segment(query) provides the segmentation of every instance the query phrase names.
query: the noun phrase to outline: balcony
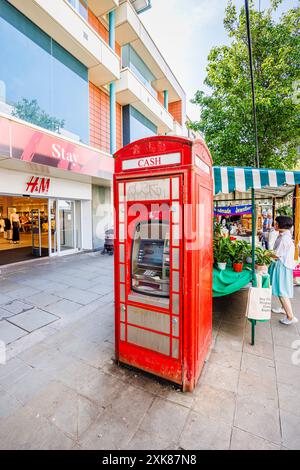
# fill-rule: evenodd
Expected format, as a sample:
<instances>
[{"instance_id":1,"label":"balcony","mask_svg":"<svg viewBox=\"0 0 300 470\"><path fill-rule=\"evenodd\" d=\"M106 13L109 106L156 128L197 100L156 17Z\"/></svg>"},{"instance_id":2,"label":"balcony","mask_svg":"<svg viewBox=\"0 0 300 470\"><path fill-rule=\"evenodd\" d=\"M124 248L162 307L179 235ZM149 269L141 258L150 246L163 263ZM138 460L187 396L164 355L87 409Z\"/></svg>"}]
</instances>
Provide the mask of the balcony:
<instances>
[{"instance_id":1,"label":"balcony","mask_svg":"<svg viewBox=\"0 0 300 470\"><path fill-rule=\"evenodd\" d=\"M161 92L165 90L169 90L169 101L172 102L185 99L185 93L159 51L157 47L148 33L131 3L126 0L116 9L116 40L121 46L130 43L138 54L143 60L156 78L153 84L156 90Z\"/></svg>"},{"instance_id":2,"label":"balcony","mask_svg":"<svg viewBox=\"0 0 300 470\"><path fill-rule=\"evenodd\" d=\"M87 0L88 6L98 18L106 14L110 11L116 8L119 4L119 0Z\"/></svg>"},{"instance_id":3,"label":"balcony","mask_svg":"<svg viewBox=\"0 0 300 470\"><path fill-rule=\"evenodd\" d=\"M171 115L151 93L147 87L138 79L130 69L126 68L121 71L121 78L116 83L116 88L117 102L124 106L129 104L132 105L146 117L158 127L158 132L161 134L173 131L173 118Z\"/></svg>"},{"instance_id":4,"label":"balcony","mask_svg":"<svg viewBox=\"0 0 300 470\"><path fill-rule=\"evenodd\" d=\"M55 40L89 69L89 78L96 86L102 86L120 77L120 65L118 56L94 30L87 22L70 4L67 0L10 0L8 1Z\"/></svg>"}]
</instances>

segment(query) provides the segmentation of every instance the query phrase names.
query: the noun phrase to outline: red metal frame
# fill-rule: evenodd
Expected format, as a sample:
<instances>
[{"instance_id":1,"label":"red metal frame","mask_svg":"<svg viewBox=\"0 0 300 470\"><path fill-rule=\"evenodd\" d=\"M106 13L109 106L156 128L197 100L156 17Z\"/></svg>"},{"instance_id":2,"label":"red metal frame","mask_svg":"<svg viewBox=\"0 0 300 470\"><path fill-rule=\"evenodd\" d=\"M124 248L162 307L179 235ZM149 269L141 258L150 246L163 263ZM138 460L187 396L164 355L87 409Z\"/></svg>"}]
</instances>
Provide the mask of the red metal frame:
<instances>
[{"instance_id":1,"label":"red metal frame","mask_svg":"<svg viewBox=\"0 0 300 470\"><path fill-rule=\"evenodd\" d=\"M202 140L192 141L188 139L170 136L156 136L135 142L118 151L115 156L114 195L115 219L115 344L116 360L144 370L179 384L186 391L193 391L199 377L211 342L212 322L212 224L213 202L212 165L210 153ZM132 220L127 219L127 209L133 202L126 203L126 193L123 201L119 191L118 184L124 184L124 191L128 182L161 178L170 178L170 194L168 199L144 202L150 211L151 202L171 205L178 201L182 211L180 217L179 226L182 233L179 243L180 256L179 273L179 292L180 304L178 317L172 310L172 274L173 270L172 248L170 255L170 295L169 308L148 305L128 299L131 286L131 237L125 236L123 242L120 230L120 222L119 205L124 208L124 230ZM170 337L170 355L162 354L127 341L127 306L135 306L139 308L170 315L170 333L158 333ZM179 319L179 358L172 357L172 338L177 339L172 334L172 318ZM173 199L171 178L173 177L180 178L180 188L179 199ZM136 167L128 170L123 168L123 162L131 160L131 166L137 162ZM168 164L168 155L173 163L172 154L180 155L180 162ZM173 245L172 234L173 214L171 210L170 219L171 248ZM189 233L195 233L195 244L191 247ZM120 260L120 248L123 244L124 260ZM120 267L122 267L126 277L120 280ZM121 292L124 288L125 298L121 299ZM124 312L121 319L121 307L124 306ZM142 325L143 330L153 331ZM143 163L143 168L138 167L139 163ZM163 155L163 159L155 158ZM121 335L121 328L125 331Z\"/></svg>"}]
</instances>

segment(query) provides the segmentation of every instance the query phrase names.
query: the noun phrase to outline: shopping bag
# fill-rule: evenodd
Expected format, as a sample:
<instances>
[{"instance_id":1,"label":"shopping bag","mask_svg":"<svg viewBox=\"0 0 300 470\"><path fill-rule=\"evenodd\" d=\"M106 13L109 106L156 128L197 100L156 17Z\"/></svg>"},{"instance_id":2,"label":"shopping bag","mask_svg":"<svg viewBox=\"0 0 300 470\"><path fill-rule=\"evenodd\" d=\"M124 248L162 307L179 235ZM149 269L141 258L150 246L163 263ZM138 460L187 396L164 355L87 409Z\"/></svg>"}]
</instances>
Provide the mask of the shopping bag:
<instances>
[{"instance_id":1,"label":"shopping bag","mask_svg":"<svg viewBox=\"0 0 300 470\"><path fill-rule=\"evenodd\" d=\"M246 316L248 319L259 320L270 320L271 316L272 289L268 281L268 287L262 287L262 275L257 275L257 287L252 287L249 289Z\"/></svg>"},{"instance_id":2,"label":"shopping bag","mask_svg":"<svg viewBox=\"0 0 300 470\"><path fill-rule=\"evenodd\" d=\"M293 272L293 274L294 278L299 278L300 276L300 264L298 264L295 268Z\"/></svg>"}]
</instances>

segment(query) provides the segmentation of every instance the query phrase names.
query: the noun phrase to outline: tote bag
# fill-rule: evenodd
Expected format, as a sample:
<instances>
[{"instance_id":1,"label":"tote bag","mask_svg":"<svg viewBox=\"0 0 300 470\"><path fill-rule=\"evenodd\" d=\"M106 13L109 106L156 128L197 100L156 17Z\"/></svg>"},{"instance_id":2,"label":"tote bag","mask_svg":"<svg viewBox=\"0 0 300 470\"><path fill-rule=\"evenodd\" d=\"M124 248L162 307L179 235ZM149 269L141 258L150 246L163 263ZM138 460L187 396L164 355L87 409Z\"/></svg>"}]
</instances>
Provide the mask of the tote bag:
<instances>
[{"instance_id":1,"label":"tote bag","mask_svg":"<svg viewBox=\"0 0 300 470\"><path fill-rule=\"evenodd\" d=\"M262 287L262 275L257 275L257 287L252 287L249 289L247 306L246 315L249 319L258 320L270 320L271 316L272 289L270 285L270 280L268 283L268 287Z\"/></svg>"}]
</instances>

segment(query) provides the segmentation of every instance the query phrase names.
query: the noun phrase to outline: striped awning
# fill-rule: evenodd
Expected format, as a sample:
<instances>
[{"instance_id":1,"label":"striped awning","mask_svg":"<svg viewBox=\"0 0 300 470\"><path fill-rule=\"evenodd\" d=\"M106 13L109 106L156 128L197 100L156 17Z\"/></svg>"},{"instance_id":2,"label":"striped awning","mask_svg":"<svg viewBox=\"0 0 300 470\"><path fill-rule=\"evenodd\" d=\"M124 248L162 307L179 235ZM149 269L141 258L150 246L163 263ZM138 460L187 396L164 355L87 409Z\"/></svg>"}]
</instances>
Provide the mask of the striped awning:
<instances>
[{"instance_id":1,"label":"striped awning","mask_svg":"<svg viewBox=\"0 0 300 470\"><path fill-rule=\"evenodd\" d=\"M260 189L268 187L273 188L278 188L287 185L291 185L300 184L300 171L290 171L267 169L263 169L231 167L214 167L214 194L216 195L220 193L227 194L234 192L234 191L245 192L252 188L256 189Z\"/></svg>"}]
</instances>

